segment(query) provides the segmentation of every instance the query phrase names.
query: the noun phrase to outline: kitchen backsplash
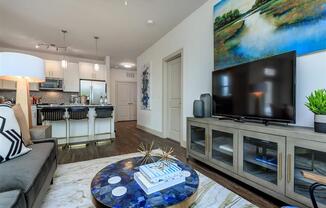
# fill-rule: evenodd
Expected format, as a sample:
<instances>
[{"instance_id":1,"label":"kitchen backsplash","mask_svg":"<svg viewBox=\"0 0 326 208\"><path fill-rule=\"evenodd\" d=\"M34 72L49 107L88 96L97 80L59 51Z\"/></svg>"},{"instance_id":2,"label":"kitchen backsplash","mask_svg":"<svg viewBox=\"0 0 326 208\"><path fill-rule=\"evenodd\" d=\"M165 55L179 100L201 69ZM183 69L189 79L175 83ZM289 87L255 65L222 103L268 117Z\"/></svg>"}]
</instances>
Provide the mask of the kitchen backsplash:
<instances>
[{"instance_id":1,"label":"kitchen backsplash","mask_svg":"<svg viewBox=\"0 0 326 208\"><path fill-rule=\"evenodd\" d=\"M70 96L78 94L79 93L72 93L53 91L32 91L31 93L30 91L30 96L33 96L42 97L41 102L44 103L53 103L58 104L62 103L69 104L70 102ZM15 98L16 96L16 91L6 90L0 90L0 96L4 96L7 99Z\"/></svg>"}]
</instances>

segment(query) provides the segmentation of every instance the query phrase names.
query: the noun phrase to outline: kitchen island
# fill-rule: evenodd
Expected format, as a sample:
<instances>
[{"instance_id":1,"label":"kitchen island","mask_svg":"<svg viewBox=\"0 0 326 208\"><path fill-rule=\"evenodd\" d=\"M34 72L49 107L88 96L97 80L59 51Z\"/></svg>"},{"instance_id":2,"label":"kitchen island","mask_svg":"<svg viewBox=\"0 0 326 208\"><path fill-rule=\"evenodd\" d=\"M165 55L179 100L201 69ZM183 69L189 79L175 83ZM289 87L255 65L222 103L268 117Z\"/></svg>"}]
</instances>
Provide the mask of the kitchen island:
<instances>
[{"instance_id":1,"label":"kitchen island","mask_svg":"<svg viewBox=\"0 0 326 208\"><path fill-rule=\"evenodd\" d=\"M46 108L61 108L65 109L65 116L69 116L68 109L71 107L88 107L89 109L88 115L88 119L78 120L69 120L70 126L70 133L69 144L76 144L88 142L93 141L100 141L107 140L115 138L114 113L114 109L112 113L112 118L95 118L96 113L95 112L95 107L103 107L108 106L114 107L111 105L90 105L74 104L64 105L53 104L49 105L37 105L37 109L40 110ZM46 121L46 124L52 124L52 137L58 139L58 144L66 144L66 123L63 119L59 121ZM68 132L69 130L69 124L68 126Z\"/></svg>"}]
</instances>

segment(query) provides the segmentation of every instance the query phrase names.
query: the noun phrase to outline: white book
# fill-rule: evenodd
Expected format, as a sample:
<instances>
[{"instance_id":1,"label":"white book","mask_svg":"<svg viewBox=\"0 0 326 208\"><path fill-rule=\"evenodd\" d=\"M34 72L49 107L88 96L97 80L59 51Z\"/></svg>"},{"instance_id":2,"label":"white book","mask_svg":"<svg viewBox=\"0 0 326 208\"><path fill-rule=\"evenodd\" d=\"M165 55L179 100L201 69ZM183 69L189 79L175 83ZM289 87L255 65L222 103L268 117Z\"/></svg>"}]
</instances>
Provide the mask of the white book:
<instances>
[{"instance_id":1,"label":"white book","mask_svg":"<svg viewBox=\"0 0 326 208\"><path fill-rule=\"evenodd\" d=\"M134 178L135 180L138 184L144 191L147 195L163 190L181 183L185 182L185 177L181 176L170 178L169 180L161 181L157 183L152 183L146 179L146 178L142 173L138 172L137 172L135 173L134 174Z\"/></svg>"},{"instance_id":2,"label":"white book","mask_svg":"<svg viewBox=\"0 0 326 208\"><path fill-rule=\"evenodd\" d=\"M139 169L140 171L150 182L155 183L156 183L162 180L176 176L181 174L182 170L176 163L169 162L163 161L158 161L160 162L153 163L146 165L140 166Z\"/></svg>"}]
</instances>

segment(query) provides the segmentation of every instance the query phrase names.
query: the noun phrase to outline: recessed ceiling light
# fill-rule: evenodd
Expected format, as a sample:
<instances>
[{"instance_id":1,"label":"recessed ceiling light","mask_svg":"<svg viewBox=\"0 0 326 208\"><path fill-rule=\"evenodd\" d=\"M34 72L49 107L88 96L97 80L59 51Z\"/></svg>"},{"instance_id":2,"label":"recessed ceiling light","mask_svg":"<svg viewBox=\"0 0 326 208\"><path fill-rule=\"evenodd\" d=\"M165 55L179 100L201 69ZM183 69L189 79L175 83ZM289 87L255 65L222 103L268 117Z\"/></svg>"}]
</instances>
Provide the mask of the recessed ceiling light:
<instances>
[{"instance_id":1,"label":"recessed ceiling light","mask_svg":"<svg viewBox=\"0 0 326 208\"><path fill-rule=\"evenodd\" d=\"M125 68L129 69L135 66L135 64L133 63L129 63L125 62L127 63L121 63L120 65L124 67Z\"/></svg>"},{"instance_id":2,"label":"recessed ceiling light","mask_svg":"<svg viewBox=\"0 0 326 208\"><path fill-rule=\"evenodd\" d=\"M147 19L147 24L154 24L154 20L150 19L148 21Z\"/></svg>"},{"instance_id":3,"label":"recessed ceiling light","mask_svg":"<svg viewBox=\"0 0 326 208\"><path fill-rule=\"evenodd\" d=\"M124 2L125 6L128 6L128 1L126 0Z\"/></svg>"},{"instance_id":4,"label":"recessed ceiling light","mask_svg":"<svg viewBox=\"0 0 326 208\"><path fill-rule=\"evenodd\" d=\"M35 46L36 49L40 48L40 45L38 44L36 45Z\"/></svg>"}]
</instances>

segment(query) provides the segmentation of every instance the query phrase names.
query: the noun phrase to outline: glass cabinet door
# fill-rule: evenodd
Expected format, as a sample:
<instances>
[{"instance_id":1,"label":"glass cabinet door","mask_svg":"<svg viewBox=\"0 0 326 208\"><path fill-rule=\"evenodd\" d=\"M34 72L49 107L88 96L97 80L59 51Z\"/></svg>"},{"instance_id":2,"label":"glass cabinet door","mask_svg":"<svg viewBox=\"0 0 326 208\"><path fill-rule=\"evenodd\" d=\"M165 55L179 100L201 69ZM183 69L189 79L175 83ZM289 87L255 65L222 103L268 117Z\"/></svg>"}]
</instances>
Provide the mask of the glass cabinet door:
<instances>
[{"instance_id":1,"label":"glass cabinet door","mask_svg":"<svg viewBox=\"0 0 326 208\"><path fill-rule=\"evenodd\" d=\"M207 150L208 130L208 126L203 124L192 122L190 122L189 125L189 139L190 137L189 147L190 151L194 154L201 157L207 157Z\"/></svg>"},{"instance_id":2,"label":"glass cabinet door","mask_svg":"<svg viewBox=\"0 0 326 208\"><path fill-rule=\"evenodd\" d=\"M221 166L225 168L234 172L238 171L237 170L237 137L238 135L237 130L230 128L220 127L214 126L210 128L211 139L210 150L210 160L217 165Z\"/></svg>"},{"instance_id":3,"label":"glass cabinet door","mask_svg":"<svg viewBox=\"0 0 326 208\"><path fill-rule=\"evenodd\" d=\"M273 187L273 189L281 193L285 192L284 174L285 174L283 161L283 157L285 150L285 138L272 135L258 133L246 131L240 131L240 169L239 171L241 175L249 179L269 188Z\"/></svg>"},{"instance_id":4,"label":"glass cabinet door","mask_svg":"<svg viewBox=\"0 0 326 208\"><path fill-rule=\"evenodd\" d=\"M310 199L309 189L312 184L315 183L314 181L304 178L302 174L302 171L310 172L319 175L326 176L326 143L322 143L310 141L309 142L298 139L292 138L288 138L288 154L287 158L288 162L287 179L288 184L287 187L287 195L309 206L313 206ZM319 207L326 207L326 188L321 188L315 190L315 196L316 200L319 204Z\"/></svg>"}]
</instances>

